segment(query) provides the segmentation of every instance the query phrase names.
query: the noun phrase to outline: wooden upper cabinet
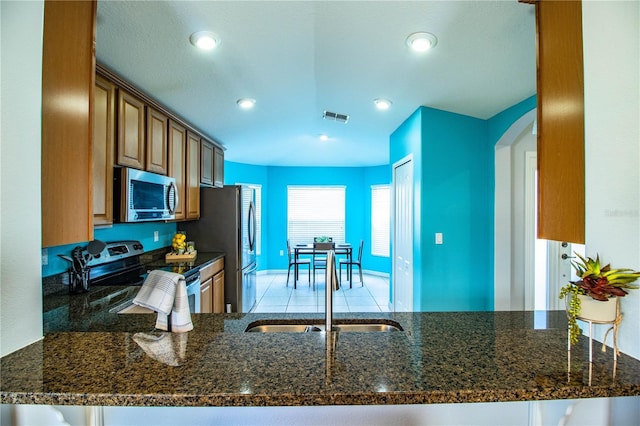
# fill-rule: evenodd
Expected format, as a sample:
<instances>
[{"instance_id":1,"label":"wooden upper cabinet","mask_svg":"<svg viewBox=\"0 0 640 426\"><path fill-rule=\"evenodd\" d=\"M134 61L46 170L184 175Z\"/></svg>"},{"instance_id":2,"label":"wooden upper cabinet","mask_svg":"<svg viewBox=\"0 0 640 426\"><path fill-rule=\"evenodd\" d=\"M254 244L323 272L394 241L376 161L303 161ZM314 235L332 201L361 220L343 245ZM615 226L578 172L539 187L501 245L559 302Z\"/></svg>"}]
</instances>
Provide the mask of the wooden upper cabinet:
<instances>
[{"instance_id":1,"label":"wooden upper cabinet","mask_svg":"<svg viewBox=\"0 0 640 426\"><path fill-rule=\"evenodd\" d=\"M176 179L176 184L178 192L178 204L175 215L175 220L184 220L186 217L186 166L187 162L186 157L186 150L187 132L185 128L173 120L169 120L168 143L168 175Z\"/></svg>"},{"instance_id":2,"label":"wooden upper cabinet","mask_svg":"<svg viewBox=\"0 0 640 426\"><path fill-rule=\"evenodd\" d=\"M216 187L222 187L224 178L224 153L222 149L210 142L202 138L201 157L201 183L203 186Z\"/></svg>"},{"instance_id":3,"label":"wooden upper cabinet","mask_svg":"<svg viewBox=\"0 0 640 426\"><path fill-rule=\"evenodd\" d=\"M537 87L538 117L537 124L538 146L538 238L581 243L585 242L585 175L584 144L584 93L582 23L581 1L536 1L537 41L538 56Z\"/></svg>"},{"instance_id":4,"label":"wooden upper cabinet","mask_svg":"<svg viewBox=\"0 0 640 426\"><path fill-rule=\"evenodd\" d=\"M216 146L214 154L214 177L213 181L215 187L224 187L224 151L220 148Z\"/></svg>"},{"instance_id":5,"label":"wooden upper cabinet","mask_svg":"<svg viewBox=\"0 0 640 426\"><path fill-rule=\"evenodd\" d=\"M150 107L147 107L147 124L146 157L146 170L152 172L165 175L167 174L167 144L168 122L168 117L160 112Z\"/></svg>"},{"instance_id":6,"label":"wooden upper cabinet","mask_svg":"<svg viewBox=\"0 0 640 426\"><path fill-rule=\"evenodd\" d=\"M187 147L186 178L186 220L199 219L200 215L200 157L201 141L200 136L188 130L187 135Z\"/></svg>"},{"instance_id":7,"label":"wooden upper cabinet","mask_svg":"<svg viewBox=\"0 0 640 426\"><path fill-rule=\"evenodd\" d=\"M93 163L93 217L94 225L109 225L113 223L113 173L114 159L116 86L100 76L96 76L94 98L94 114L92 159Z\"/></svg>"},{"instance_id":8,"label":"wooden upper cabinet","mask_svg":"<svg viewBox=\"0 0 640 426\"><path fill-rule=\"evenodd\" d=\"M145 160L145 106L142 101L121 89L118 92L118 123L117 162L119 165L144 170L146 165Z\"/></svg>"},{"instance_id":9,"label":"wooden upper cabinet","mask_svg":"<svg viewBox=\"0 0 640 426\"><path fill-rule=\"evenodd\" d=\"M201 146L201 172L200 183L204 186L213 186L214 182L214 145L208 141L202 139Z\"/></svg>"},{"instance_id":10,"label":"wooden upper cabinet","mask_svg":"<svg viewBox=\"0 0 640 426\"><path fill-rule=\"evenodd\" d=\"M42 79L42 116L41 173L42 247L47 247L88 241L93 239L93 200L91 195L92 175L92 144L93 96L94 90L96 1L75 2L45 1L44 9Z\"/></svg>"}]
</instances>

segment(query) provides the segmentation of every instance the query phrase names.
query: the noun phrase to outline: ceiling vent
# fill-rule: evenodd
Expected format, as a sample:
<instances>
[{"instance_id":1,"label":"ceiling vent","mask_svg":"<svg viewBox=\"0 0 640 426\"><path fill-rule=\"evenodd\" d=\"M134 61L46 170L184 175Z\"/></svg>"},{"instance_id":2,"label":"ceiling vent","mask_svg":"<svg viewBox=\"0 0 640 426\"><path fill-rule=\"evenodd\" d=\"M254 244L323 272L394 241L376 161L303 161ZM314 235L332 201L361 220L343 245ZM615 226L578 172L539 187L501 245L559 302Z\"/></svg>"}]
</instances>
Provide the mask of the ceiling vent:
<instances>
[{"instance_id":1,"label":"ceiling vent","mask_svg":"<svg viewBox=\"0 0 640 426\"><path fill-rule=\"evenodd\" d=\"M324 110L323 113L323 118L328 120L332 120L344 123L347 123L349 116L344 114L341 114Z\"/></svg>"}]
</instances>

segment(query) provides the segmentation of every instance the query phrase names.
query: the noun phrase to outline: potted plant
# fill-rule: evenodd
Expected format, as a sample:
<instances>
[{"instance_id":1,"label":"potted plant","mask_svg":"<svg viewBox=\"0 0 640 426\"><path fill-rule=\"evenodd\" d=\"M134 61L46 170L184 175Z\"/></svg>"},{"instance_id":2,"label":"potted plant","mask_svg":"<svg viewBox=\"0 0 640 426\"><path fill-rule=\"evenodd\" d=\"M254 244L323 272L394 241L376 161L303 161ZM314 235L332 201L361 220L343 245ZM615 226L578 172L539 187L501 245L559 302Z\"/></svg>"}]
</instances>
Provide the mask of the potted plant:
<instances>
[{"instance_id":1,"label":"potted plant","mask_svg":"<svg viewBox=\"0 0 640 426\"><path fill-rule=\"evenodd\" d=\"M571 281L560 290L560 298L562 299L570 295L567 306L571 345L577 343L581 331L577 323L577 317L604 322L611 322L616 320L618 315L618 302L617 297L624 297L629 289L635 289L639 287L631 284L640 277L640 272L635 272L631 269L612 269L610 265L601 266L598 254L595 259L589 257L585 258L576 252L579 261L571 262L580 280L575 282Z\"/></svg>"}]
</instances>

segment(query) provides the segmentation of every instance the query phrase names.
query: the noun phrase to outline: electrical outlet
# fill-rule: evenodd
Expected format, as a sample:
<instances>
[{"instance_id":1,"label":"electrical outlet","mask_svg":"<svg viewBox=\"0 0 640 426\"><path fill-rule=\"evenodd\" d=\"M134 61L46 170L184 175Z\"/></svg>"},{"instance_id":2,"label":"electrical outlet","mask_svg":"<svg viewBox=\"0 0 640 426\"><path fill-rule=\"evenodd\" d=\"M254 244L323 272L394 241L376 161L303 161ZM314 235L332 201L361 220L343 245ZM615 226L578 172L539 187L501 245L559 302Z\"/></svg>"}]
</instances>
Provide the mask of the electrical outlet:
<instances>
[{"instance_id":1,"label":"electrical outlet","mask_svg":"<svg viewBox=\"0 0 640 426\"><path fill-rule=\"evenodd\" d=\"M280 250L280 256L284 256L284 250Z\"/></svg>"},{"instance_id":2,"label":"electrical outlet","mask_svg":"<svg viewBox=\"0 0 640 426\"><path fill-rule=\"evenodd\" d=\"M159 240L159 231L154 231L154 238L153 236L154 242L158 242Z\"/></svg>"},{"instance_id":3,"label":"electrical outlet","mask_svg":"<svg viewBox=\"0 0 640 426\"><path fill-rule=\"evenodd\" d=\"M42 266L47 266L48 264L48 250L49 249L46 248L42 249L42 256L41 263L42 261Z\"/></svg>"}]
</instances>

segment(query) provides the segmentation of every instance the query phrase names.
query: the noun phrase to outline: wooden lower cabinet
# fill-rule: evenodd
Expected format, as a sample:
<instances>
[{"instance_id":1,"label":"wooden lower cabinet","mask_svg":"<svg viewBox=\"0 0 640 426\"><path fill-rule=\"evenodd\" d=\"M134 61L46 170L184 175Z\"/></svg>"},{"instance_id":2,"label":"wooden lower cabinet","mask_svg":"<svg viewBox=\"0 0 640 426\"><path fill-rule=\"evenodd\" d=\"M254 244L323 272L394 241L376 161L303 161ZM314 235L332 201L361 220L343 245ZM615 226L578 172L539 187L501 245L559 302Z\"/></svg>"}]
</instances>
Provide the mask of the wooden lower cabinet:
<instances>
[{"instance_id":1,"label":"wooden lower cabinet","mask_svg":"<svg viewBox=\"0 0 640 426\"><path fill-rule=\"evenodd\" d=\"M224 313L224 259L222 258L200 269L201 289L201 313Z\"/></svg>"},{"instance_id":2,"label":"wooden lower cabinet","mask_svg":"<svg viewBox=\"0 0 640 426\"><path fill-rule=\"evenodd\" d=\"M213 287L212 291L213 295L213 313L224 313L224 290L225 274L223 270L214 275L213 280Z\"/></svg>"},{"instance_id":3,"label":"wooden lower cabinet","mask_svg":"<svg viewBox=\"0 0 640 426\"><path fill-rule=\"evenodd\" d=\"M213 278L209 278L209 279L201 283L201 293L200 298L201 302L200 311L202 313L212 313L213 294L212 287L213 282Z\"/></svg>"}]
</instances>

